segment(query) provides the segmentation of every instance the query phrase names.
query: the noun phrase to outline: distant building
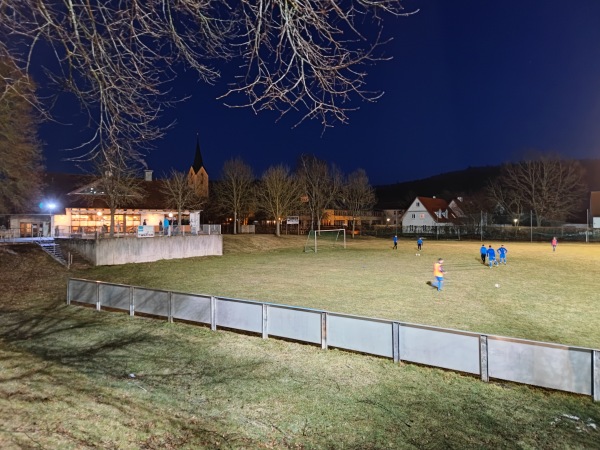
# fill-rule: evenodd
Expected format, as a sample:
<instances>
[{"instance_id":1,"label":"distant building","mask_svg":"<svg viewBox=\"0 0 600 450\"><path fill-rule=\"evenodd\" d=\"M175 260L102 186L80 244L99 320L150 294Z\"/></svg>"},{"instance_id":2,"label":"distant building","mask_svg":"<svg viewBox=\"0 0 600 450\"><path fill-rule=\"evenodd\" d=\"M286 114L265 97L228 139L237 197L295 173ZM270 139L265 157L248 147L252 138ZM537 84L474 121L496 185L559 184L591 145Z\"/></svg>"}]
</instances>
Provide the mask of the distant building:
<instances>
[{"instance_id":1,"label":"distant building","mask_svg":"<svg viewBox=\"0 0 600 450\"><path fill-rule=\"evenodd\" d=\"M347 210L326 209L322 222L322 225L326 227L345 227L352 228L353 222L355 222L356 227L360 227L365 224L370 225L379 225L383 223L383 213L379 211L369 210L361 211L357 214L353 215L351 211Z\"/></svg>"},{"instance_id":2,"label":"distant building","mask_svg":"<svg viewBox=\"0 0 600 450\"><path fill-rule=\"evenodd\" d=\"M37 211L20 214L11 214L8 220L9 226L0 230L0 238L55 237L66 237L74 235L87 236L106 233L110 224L110 211L107 207L99 188L99 181L96 176L83 174L45 173L43 182L45 189ZM154 180L152 176L153 170L145 170L143 179L140 183L142 198L134 203L117 209L115 213L115 232L120 234L136 232L138 226L145 223L159 231L159 224L174 211L166 206L167 202L162 191L163 180ZM194 161L188 173L190 182L201 195L208 196L208 175L204 167L198 139Z\"/></svg>"},{"instance_id":3,"label":"distant building","mask_svg":"<svg viewBox=\"0 0 600 450\"><path fill-rule=\"evenodd\" d=\"M596 229L600 229L600 191L592 191L590 197L590 216L592 223L592 228Z\"/></svg>"},{"instance_id":4,"label":"distant building","mask_svg":"<svg viewBox=\"0 0 600 450\"><path fill-rule=\"evenodd\" d=\"M434 197L416 197L404 214L402 218L402 226L403 232L412 233L432 233L436 228L457 225L460 223L460 218L464 215L461 209L462 198L452 200L449 204L446 200Z\"/></svg>"}]
</instances>

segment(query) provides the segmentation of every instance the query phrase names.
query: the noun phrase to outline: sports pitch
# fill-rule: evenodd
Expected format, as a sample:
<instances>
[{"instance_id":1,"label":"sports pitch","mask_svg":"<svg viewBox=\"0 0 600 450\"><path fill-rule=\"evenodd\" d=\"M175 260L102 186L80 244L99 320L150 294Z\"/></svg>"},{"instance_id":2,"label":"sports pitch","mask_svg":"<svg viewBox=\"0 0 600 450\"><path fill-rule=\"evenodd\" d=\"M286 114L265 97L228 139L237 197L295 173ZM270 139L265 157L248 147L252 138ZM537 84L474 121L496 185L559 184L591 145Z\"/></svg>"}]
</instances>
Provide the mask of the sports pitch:
<instances>
[{"instance_id":1,"label":"sports pitch","mask_svg":"<svg viewBox=\"0 0 600 450\"><path fill-rule=\"evenodd\" d=\"M224 236L224 256L156 262L158 263L96 268L81 276L142 286L278 303L435 326L579 346L600 348L600 328L597 321L600 271L600 245L584 243L560 243L555 253L549 243L503 243L508 249L507 264L491 268L481 263L479 250L482 243L477 241L446 241L426 240L419 257L414 240L399 240L398 250L393 250L391 240L372 238L348 239L346 249L330 247L324 244L316 254L303 252L305 236L285 236L279 239L268 236ZM446 274L443 291L439 292L429 284L433 279L432 265L439 257L444 258ZM501 242L483 242L497 249Z\"/></svg>"},{"instance_id":2,"label":"sports pitch","mask_svg":"<svg viewBox=\"0 0 600 450\"><path fill-rule=\"evenodd\" d=\"M0 448L43 448L194 449L198 448L365 449L402 448L596 449L600 440L600 405L588 397L496 381L486 383L465 374L332 349L324 352L320 347L195 326L65 305L66 278L77 277L168 289L294 304L329 310L599 348L597 305L598 245L561 244L553 256L549 245L507 243L509 265L491 269L480 265L479 242L426 242L421 257L416 257L413 241L400 241L398 251L391 250L391 240L365 239L349 240L347 249L303 254L305 237L224 236L225 256L66 271L35 246L11 248L0 256L0 268L5 276L0 305ZM440 294L429 285L434 260L445 257L449 280Z\"/></svg>"}]
</instances>

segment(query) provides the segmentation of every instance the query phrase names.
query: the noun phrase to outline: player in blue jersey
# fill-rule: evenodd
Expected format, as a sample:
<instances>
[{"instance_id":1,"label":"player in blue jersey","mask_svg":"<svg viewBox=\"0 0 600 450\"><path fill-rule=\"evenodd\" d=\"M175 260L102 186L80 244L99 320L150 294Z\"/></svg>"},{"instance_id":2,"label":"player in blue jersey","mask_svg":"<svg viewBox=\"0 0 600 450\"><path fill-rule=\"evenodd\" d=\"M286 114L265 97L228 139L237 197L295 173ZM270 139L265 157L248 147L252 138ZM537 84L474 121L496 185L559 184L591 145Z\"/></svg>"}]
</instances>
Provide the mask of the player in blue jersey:
<instances>
[{"instance_id":1,"label":"player in blue jersey","mask_svg":"<svg viewBox=\"0 0 600 450\"><path fill-rule=\"evenodd\" d=\"M502 263L506 265L507 263L506 259L506 255L508 251L504 246L503 243L497 251L499 256L499 259L498 264L502 264Z\"/></svg>"},{"instance_id":2,"label":"player in blue jersey","mask_svg":"<svg viewBox=\"0 0 600 450\"><path fill-rule=\"evenodd\" d=\"M489 247L487 251L487 257L489 266L491 269L493 265L497 265L496 258L496 253L491 244Z\"/></svg>"},{"instance_id":3,"label":"player in blue jersey","mask_svg":"<svg viewBox=\"0 0 600 450\"><path fill-rule=\"evenodd\" d=\"M480 249L480 256L483 264L485 265L486 262L487 250L484 244L483 243Z\"/></svg>"}]
</instances>

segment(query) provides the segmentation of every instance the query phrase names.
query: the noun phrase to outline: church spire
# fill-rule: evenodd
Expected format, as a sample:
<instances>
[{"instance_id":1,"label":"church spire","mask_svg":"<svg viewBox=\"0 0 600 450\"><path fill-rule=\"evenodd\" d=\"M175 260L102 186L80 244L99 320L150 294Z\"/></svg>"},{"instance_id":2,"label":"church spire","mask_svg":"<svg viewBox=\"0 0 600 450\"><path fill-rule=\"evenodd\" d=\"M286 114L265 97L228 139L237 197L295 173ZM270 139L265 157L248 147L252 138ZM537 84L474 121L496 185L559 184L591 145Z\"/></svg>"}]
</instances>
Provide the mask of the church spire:
<instances>
[{"instance_id":1,"label":"church spire","mask_svg":"<svg viewBox=\"0 0 600 450\"><path fill-rule=\"evenodd\" d=\"M200 149L198 133L197 134L197 140L195 153L194 162L192 166L194 173L198 173L199 171L203 166L203 162L201 153Z\"/></svg>"}]
</instances>

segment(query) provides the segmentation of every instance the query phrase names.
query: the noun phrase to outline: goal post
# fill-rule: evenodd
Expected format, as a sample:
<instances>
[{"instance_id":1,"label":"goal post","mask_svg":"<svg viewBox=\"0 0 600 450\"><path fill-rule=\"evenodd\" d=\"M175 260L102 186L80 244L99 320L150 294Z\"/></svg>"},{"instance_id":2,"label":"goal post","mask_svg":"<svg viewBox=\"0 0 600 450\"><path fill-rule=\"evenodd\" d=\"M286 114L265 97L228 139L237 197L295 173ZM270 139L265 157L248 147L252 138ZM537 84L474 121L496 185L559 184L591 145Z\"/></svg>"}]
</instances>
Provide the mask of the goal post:
<instances>
[{"instance_id":1,"label":"goal post","mask_svg":"<svg viewBox=\"0 0 600 450\"><path fill-rule=\"evenodd\" d=\"M310 230L306 242L304 252L317 252L319 248L346 248L346 229L328 229L326 230Z\"/></svg>"}]
</instances>

